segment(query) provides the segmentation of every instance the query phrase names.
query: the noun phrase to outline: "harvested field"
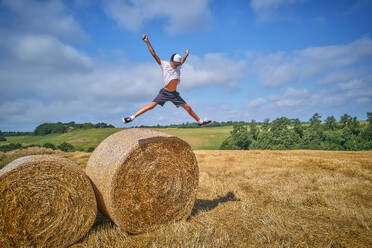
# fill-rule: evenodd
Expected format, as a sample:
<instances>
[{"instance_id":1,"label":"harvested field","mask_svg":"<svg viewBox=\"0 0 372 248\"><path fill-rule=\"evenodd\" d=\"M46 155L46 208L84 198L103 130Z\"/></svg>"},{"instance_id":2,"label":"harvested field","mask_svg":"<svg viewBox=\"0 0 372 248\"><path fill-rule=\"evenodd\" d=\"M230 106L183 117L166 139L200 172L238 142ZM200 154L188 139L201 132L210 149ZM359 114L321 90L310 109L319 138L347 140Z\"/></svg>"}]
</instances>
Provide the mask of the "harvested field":
<instances>
[{"instance_id":1,"label":"harvested field","mask_svg":"<svg viewBox=\"0 0 372 248\"><path fill-rule=\"evenodd\" d=\"M186 221L176 222L152 233L137 235L130 235L120 232L119 228L103 216L98 217L94 226L86 237L81 242L79 247L372 247L372 152L347 152L305 151L195 151L200 169L200 179L197 197L191 217Z\"/></svg>"},{"instance_id":2,"label":"harvested field","mask_svg":"<svg viewBox=\"0 0 372 248\"><path fill-rule=\"evenodd\" d=\"M72 247L219 247L371 247L372 239L372 151L355 152L317 151L302 150L294 151L267 151L253 150L251 151L195 151L199 167L199 186L196 201L190 218L186 221L176 222L151 233L138 235L129 235L123 232L112 222L101 215L98 216L93 227L85 237ZM80 167L85 168L89 153L65 153L64 156L81 160Z\"/></svg>"}]
</instances>

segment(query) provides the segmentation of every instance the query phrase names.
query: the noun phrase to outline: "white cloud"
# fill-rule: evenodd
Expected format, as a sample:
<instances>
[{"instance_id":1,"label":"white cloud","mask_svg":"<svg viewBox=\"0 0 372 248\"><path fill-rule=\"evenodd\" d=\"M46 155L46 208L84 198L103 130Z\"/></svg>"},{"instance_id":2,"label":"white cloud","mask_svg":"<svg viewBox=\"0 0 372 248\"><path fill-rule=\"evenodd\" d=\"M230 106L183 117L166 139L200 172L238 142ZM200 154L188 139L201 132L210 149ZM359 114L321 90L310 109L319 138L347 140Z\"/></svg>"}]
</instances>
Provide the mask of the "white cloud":
<instances>
[{"instance_id":1,"label":"white cloud","mask_svg":"<svg viewBox=\"0 0 372 248\"><path fill-rule=\"evenodd\" d=\"M372 101L372 89L370 84L351 82L347 87L342 87L345 85L335 85L327 89L299 89L291 88L285 89L282 94L276 94L265 97L261 97L254 101L253 102L258 104L252 104L252 102L247 105L249 112L255 112L256 115L261 115L265 112L267 116L278 115L291 116L302 115L306 112L310 113L321 112L333 112L340 109L346 109L349 107L365 106L368 102ZM255 110L257 106L259 106L259 110Z\"/></svg>"},{"instance_id":2,"label":"white cloud","mask_svg":"<svg viewBox=\"0 0 372 248\"><path fill-rule=\"evenodd\" d=\"M257 57L253 64L255 72L258 74L260 84L267 86L279 86L284 84L301 82L312 79L315 76L321 75L333 70L342 70L346 67L357 65L359 63L369 59L372 57L372 39L368 38L363 38L345 45L339 45L318 47L314 47L295 51L290 53L286 52L279 52L272 54ZM320 80L321 83L327 83L332 82L336 79L342 77L342 75L336 75L334 73Z\"/></svg>"},{"instance_id":3,"label":"white cloud","mask_svg":"<svg viewBox=\"0 0 372 248\"><path fill-rule=\"evenodd\" d=\"M251 101L248 105L250 107L255 107L260 106L266 103L268 101L263 98L261 97L258 98L257 98Z\"/></svg>"},{"instance_id":4,"label":"white cloud","mask_svg":"<svg viewBox=\"0 0 372 248\"><path fill-rule=\"evenodd\" d=\"M109 1L102 1L106 14L115 20L122 27L129 30L139 30L144 24L147 21L158 18L165 18L167 21L166 30L171 33L186 32L208 28L211 20L211 14L208 6L209 0L193 0L185 1L163 0L154 0L150 1L144 0L111 0Z\"/></svg>"},{"instance_id":5,"label":"white cloud","mask_svg":"<svg viewBox=\"0 0 372 248\"><path fill-rule=\"evenodd\" d=\"M11 25L6 31L12 33L16 32L24 34L36 34L51 35L59 39L73 41L83 39L87 36L75 19L68 11L61 0L42 1L28 0L3 0L0 4L10 10L12 14L10 17L8 25Z\"/></svg>"},{"instance_id":6,"label":"white cloud","mask_svg":"<svg viewBox=\"0 0 372 248\"><path fill-rule=\"evenodd\" d=\"M288 6L305 2L307 0L251 0L251 6L255 13L259 21L269 21L276 17L279 10L281 8Z\"/></svg>"},{"instance_id":7,"label":"white cloud","mask_svg":"<svg viewBox=\"0 0 372 248\"><path fill-rule=\"evenodd\" d=\"M182 87L186 89L196 88L201 86L208 85L215 85L220 84L228 87L236 85L237 82L242 79L246 71L246 62L243 60L231 60L223 56L223 54L214 53L212 54L205 54L203 58L198 58L200 57L190 55L187 63L183 66L184 70Z\"/></svg>"},{"instance_id":8,"label":"white cloud","mask_svg":"<svg viewBox=\"0 0 372 248\"><path fill-rule=\"evenodd\" d=\"M66 69L66 67L76 70L76 67L85 68L89 68L92 63L90 58L77 51L76 49L68 45L62 43L54 38L50 36L30 35L26 35L28 36L18 37L12 45L13 55L21 62L30 64L30 66L35 66L35 64L52 67L57 70Z\"/></svg>"}]
</instances>

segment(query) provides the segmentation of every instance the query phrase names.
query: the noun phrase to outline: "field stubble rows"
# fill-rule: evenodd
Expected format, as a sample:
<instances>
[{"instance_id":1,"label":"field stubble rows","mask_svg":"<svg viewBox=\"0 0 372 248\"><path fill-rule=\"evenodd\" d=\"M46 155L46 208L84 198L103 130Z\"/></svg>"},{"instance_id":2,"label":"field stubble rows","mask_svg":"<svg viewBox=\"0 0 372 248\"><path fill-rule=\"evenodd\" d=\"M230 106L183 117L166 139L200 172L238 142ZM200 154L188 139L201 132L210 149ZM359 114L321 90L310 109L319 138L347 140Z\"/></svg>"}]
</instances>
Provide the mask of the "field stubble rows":
<instances>
[{"instance_id":1,"label":"field stubble rows","mask_svg":"<svg viewBox=\"0 0 372 248\"><path fill-rule=\"evenodd\" d=\"M372 152L340 152L318 151L264 151L254 150L252 151L195 151L200 167L200 180L198 193L193 211L188 221L171 224L151 233L139 235L130 235L123 233L109 220L99 215L94 226L85 238L73 247L369 247L372 243ZM83 167L90 154L71 153L66 156L78 161Z\"/></svg>"},{"instance_id":2,"label":"field stubble rows","mask_svg":"<svg viewBox=\"0 0 372 248\"><path fill-rule=\"evenodd\" d=\"M110 221L99 214L92 229L75 247L372 247L372 192L372 151L353 152L296 150L297 151L263 151L259 150L243 151L206 151L196 150L196 154L200 169L200 180L197 199L192 213L188 221L173 223L151 233L139 235L130 235L123 233ZM29 148L0 154L0 161L9 162L18 157L33 154L58 153L75 161L84 169L91 153L76 152L68 153L41 148Z\"/></svg>"}]
</instances>

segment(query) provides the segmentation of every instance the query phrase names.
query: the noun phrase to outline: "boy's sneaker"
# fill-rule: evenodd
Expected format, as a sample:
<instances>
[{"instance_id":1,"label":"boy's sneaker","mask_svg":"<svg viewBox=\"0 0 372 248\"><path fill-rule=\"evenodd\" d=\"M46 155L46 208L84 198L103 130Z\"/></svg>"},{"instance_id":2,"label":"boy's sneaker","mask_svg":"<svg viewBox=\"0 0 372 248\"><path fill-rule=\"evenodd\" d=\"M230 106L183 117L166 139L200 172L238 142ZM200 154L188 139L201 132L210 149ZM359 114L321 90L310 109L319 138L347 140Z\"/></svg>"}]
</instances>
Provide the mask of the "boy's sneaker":
<instances>
[{"instance_id":1,"label":"boy's sneaker","mask_svg":"<svg viewBox=\"0 0 372 248\"><path fill-rule=\"evenodd\" d=\"M132 121L131 117L124 117L126 118L122 118L123 123L126 124Z\"/></svg>"},{"instance_id":2,"label":"boy's sneaker","mask_svg":"<svg viewBox=\"0 0 372 248\"><path fill-rule=\"evenodd\" d=\"M209 125L209 123L210 125L212 121L210 120L206 120L208 121L203 121L200 123L197 124L200 126L200 127Z\"/></svg>"}]
</instances>

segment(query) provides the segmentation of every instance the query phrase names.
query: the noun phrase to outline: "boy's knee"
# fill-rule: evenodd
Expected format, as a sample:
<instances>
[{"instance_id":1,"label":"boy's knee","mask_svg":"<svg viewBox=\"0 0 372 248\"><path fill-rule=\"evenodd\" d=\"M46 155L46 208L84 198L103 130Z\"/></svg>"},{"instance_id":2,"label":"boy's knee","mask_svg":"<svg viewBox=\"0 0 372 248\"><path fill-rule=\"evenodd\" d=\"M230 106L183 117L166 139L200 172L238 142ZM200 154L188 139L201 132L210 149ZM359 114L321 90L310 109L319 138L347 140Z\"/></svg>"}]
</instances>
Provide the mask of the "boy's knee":
<instances>
[{"instance_id":1,"label":"boy's knee","mask_svg":"<svg viewBox=\"0 0 372 248\"><path fill-rule=\"evenodd\" d=\"M191 107L187 104L185 104L181 106L186 110L189 111L191 110Z\"/></svg>"},{"instance_id":2,"label":"boy's knee","mask_svg":"<svg viewBox=\"0 0 372 248\"><path fill-rule=\"evenodd\" d=\"M156 107L157 105L158 104L154 102L149 105L149 109L152 109Z\"/></svg>"}]
</instances>

